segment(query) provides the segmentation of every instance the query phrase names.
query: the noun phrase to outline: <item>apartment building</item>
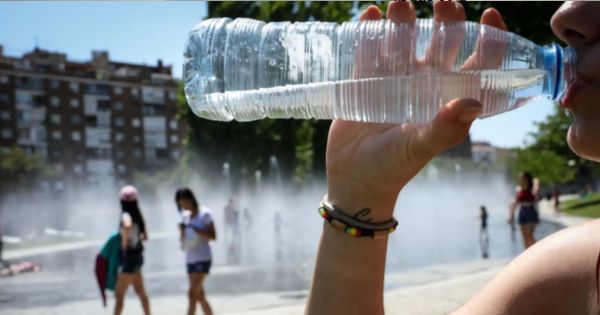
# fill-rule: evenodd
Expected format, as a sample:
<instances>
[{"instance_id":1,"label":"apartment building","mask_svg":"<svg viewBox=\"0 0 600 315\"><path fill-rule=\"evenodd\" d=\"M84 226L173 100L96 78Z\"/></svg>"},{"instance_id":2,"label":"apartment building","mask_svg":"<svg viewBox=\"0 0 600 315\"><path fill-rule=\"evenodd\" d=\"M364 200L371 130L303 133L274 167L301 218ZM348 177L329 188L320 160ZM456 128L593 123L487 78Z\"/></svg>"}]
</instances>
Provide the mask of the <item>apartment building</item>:
<instances>
[{"instance_id":1,"label":"apartment building","mask_svg":"<svg viewBox=\"0 0 600 315\"><path fill-rule=\"evenodd\" d=\"M68 61L66 54L51 52L36 48L20 57L5 56L0 45L0 147L20 146L28 153L42 155L67 181L95 183L110 181L124 182L130 180L136 170L150 172L173 164L182 156L182 140L186 129L177 116L177 96L178 82L172 76L171 67L163 65L161 61L151 66L110 61L108 52L94 51L89 62Z\"/></svg>"}]
</instances>

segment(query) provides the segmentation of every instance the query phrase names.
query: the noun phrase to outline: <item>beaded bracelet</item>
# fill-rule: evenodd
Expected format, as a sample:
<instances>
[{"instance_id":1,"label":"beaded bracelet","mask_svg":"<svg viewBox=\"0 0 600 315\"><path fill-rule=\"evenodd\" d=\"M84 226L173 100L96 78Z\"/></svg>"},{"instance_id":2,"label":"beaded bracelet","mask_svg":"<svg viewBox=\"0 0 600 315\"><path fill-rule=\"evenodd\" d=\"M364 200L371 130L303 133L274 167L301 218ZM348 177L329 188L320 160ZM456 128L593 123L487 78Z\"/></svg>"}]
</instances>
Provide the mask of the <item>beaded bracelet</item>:
<instances>
[{"instance_id":1,"label":"beaded bracelet","mask_svg":"<svg viewBox=\"0 0 600 315\"><path fill-rule=\"evenodd\" d=\"M352 236L355 237L370 237L376 239L384 238L395 231L398 223L394 218L386 222L380 224L376 224L358 221L354 219L355 222L360 222L362 226L368 225L375 228L358 227L342 220L338 217L334 217L332 214L337 212L337 216L342 212L338 209L323 201L318 210L320 215L333 227L337 230ZM345 217L352 218L349 215L343 214Z\"/></svg>"}]
</instances>

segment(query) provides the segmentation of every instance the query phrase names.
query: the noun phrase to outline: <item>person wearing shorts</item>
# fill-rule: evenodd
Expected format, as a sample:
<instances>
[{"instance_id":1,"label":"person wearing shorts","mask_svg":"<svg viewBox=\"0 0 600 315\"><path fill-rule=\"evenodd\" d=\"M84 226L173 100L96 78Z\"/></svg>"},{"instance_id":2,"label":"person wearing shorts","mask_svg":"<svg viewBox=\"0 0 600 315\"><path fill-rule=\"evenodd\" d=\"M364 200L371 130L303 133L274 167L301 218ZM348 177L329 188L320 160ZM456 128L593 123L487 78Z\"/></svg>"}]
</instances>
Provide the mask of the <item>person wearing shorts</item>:
<instances>
[{"instance_id":1,"label":"person wearing shorts","mask_svg":"<svg viewBox=\"0 0 600 315\"><path fill-rule=\"evenodd\" d=\"M536 241L534 237L535 228L539 222L539 215L536 206L539 194L539 182L529 173L526 172L521 175L519 188L517 186L517 193L510 207L510 222L514 221L514 213L518 205L519 208L518 217L518 224L520 225L523 237L524 247L526 249L533 245Z\"/></svg>"},{"instance_id":2,"label":"person wearing shorts","mask_svg":"<svg viewBox=\"0 0 600 315\"><path fill-rule=\"evenodd\" d=\"M116 300L114 312L115 315L121 314L124 306L125 295L129 286L133 285L135 291L140 299L145 315L150 315L150 310L149 299L146 292L141 271L144 262L143 249L143 241L148 239L144 218L138 205L138 193L136 188L132 186L124 186L120 192L121 205L122 211L119 225L119 229L121 236L121 263L120 270L115 288L115 294Z\"/></svg>"},{"instance_id":3,"label":"person wearing shorts","mask_svg":"<svg viewBox=\"0 0 600 315\"><path fill-rule=\"evenodd\" d=\"M196 312L196 303L200 304L205 315L213 315L212 310L205 296L203 285L207 275L209 274L212 262L212 254L211 247L209 242L216 240L216 234L210 209L204 206L200 206L191 190L187 188L181 188L176 193L175 199L181 218L179 224L181 245L186 254L186 260L189 283L188 297L189 301L187 315L194 315Z\"/></svg>"}]
</instances>

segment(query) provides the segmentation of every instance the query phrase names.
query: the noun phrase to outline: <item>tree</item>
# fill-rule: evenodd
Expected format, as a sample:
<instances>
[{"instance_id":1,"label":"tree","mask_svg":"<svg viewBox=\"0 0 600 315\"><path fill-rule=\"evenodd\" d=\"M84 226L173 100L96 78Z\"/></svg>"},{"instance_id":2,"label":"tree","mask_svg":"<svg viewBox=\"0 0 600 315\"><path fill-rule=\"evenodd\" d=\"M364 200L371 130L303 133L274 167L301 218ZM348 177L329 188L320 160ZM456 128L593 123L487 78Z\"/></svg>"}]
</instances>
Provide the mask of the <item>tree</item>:
<instances>
[{"instance_id":1,"label":"tree","mask_svg":"<svg viewBox=\"0 0 600 315\"><path fill-rule=\"evenodd\" d=\"M514 162L513 167L515 171L522 172L531 172L535 177L539 178L542 184L556 184L571 182L575 177L576 170L569 166L568 162L564 158L555 152L546 150L540 151L529 149L517 149L517 157Z\"/></svg>"},{"instance_id":2,"label":"tree","mask_svg":"<svg viewBox=\"0 0 600 315\"><path fill-rule=\"evenodd\" d=\"M514 172L530 171L542 181L548 184L569 182L575 179L584 183L589 182L593 176L599 172L598 166L594 163L579 157L569 148L566 138L567 131L571 123L571 118L561 109L556 107L555 112L551 115L547 117L544 121L537 123L537 131L531 133L532 143L524 149L518 150L517 157L512 166Z\"/></svg>"},{"instance_id":3,"label":"tree","mask_svg":"<svg viewBox=\"0 0 600 315\"><path fill-rule=\"evenodd\" d=\"M18 147L8 149L4 149L0 150L0 181L0 196L17 187L23 189L32 188L41 180L49 178L54 174L52 170L46 163L43 158L37 155L29 155L22 149Z\"/></svg>"}]
</instances>

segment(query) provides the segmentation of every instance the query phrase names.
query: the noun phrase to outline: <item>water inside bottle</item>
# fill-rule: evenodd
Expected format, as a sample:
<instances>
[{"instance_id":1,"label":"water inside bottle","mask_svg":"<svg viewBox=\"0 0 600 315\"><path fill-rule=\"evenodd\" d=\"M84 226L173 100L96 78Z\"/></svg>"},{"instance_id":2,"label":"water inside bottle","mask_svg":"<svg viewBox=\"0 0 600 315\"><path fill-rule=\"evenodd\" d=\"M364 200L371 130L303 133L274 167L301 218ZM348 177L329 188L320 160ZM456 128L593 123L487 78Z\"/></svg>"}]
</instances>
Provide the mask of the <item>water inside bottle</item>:
<instances>
[{"instance_id":1,"label":"water inside bottle","mask_svg":"<svg viewBox=\"0 0 600 315\"><path fill-rule=\"evenodd\" d=\"M199 95L189 95L188 101L196 114L207 119L228 121L234 119L240 121L247 121L265 118L328 119L341 119L370 122L396 123L411 122L424 122L433 119L439 108L449 101L456 98L472 98L481 101L484 107L481 117L487 117L520 107L535 97L544 96L549 97L551 87L544 86L546 71L535 69L526 70L488 70L470 71L441 74L415 74L408 76L395 76L299 84L256 89Z\"/></svg>"}]
</instances>

